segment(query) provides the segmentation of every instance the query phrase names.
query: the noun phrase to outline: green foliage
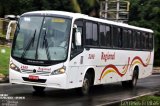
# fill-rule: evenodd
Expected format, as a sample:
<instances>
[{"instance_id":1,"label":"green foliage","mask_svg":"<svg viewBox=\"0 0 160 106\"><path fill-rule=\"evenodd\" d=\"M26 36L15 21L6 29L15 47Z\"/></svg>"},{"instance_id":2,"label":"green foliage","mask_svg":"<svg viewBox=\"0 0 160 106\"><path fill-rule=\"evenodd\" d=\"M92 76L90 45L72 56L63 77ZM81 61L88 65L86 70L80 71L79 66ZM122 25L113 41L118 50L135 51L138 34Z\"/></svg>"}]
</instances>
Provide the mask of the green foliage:
<instances>
[{"instance_id":1,"label":"green foliage","mask_svg":"<svg viewBox=\"0 0 160 106\"><path fill-rule=\"evenodd\" d=\"M10 51L10 47L1 46L0 44L0 73L5 74L3 75L8 75L8 71L9 73L8 69L9 71L9 65ZM3 49L6 51L5 53L1 52Z\"/></svg>"},{"instance_id":2,"label":"green foliage","mask_svg":"<svg viewBox=\"0 0 160 106\"><path fill-rule=\"evenodd\" d=\"M20 15L25 12L31 11L42 10L56 10L65 11L76 12L85 14L89 14L95 10L95 14L98 14L99 6L98 0L0 0L0 17L4 17L4 15L12 14L16 15Z\"/></svg>"},{"instance_id":3,"label":"green foliage","mask_svg":"<svg viewBox=\"0 0 160 106\"><path fill-rule=\"evenodd\" d=\"M96 2L96 0L86 0L86 3L90 5L88 6L92 6L90 7L95 6Z\"/></svg>"},{"instance_id":4,"label":"green foliage","mask_svg":"<svg viewBox=\"0 0 160 106\"><path fill-rule=\"evenodd\" d=\"M147 101L151 100L155 101L153 100L158 101L160 102L160 97L158 96L145 96L140 98L139 98L136 100L142 99L149 100Z\"/></svg>"},{"instance_id":5,"label":"green foliage","mask_svg":"<svg viewBox=\"0 0 160 106\"><path fill-rule=\"evenodd\" d=\"M77 12L85 14L92 16L97 17L99 16L99 12L98 14L99 10L99 1L97 0L71 0L71 3L74 11Z\"/></svg>"},{"instance_id":6,"label":"green foliage","mask_svg":"<svg viewBox=\"0 0 160 106\"><path fill-rule=\"evenodd\" d=\"M155 63L156 65L159 64L160 56L160 0L130 0L131 4L130 9L129 24L131 24L137 26L148 28L153 30L154 31L155 41L155 60L156 60ZM156 63L157 60L158 63Z\"/></svg>"},{"instance_id":7,"label":"green foliage","mask_svg":"<svg viewBox=\"0 0 160 106\"><path fill-rule=\"evenodd\" d=\"M73 11L72 4L71 6L71 1L69 0L0 0L0 17L4 17L4 15L12 14L16 15L20 15L25 12L31 11L44 10L58 10L69 11Z\"/></svg>"},{"instance_id":8,"label":"green foliage","mask_svg":"<svg viewBox=\"0 0 160 106\"><path fill-rule=\"evenodd\" d=\"M78 4L77 0L71 0L72 5L75 12L81 13L80 5Z\"/></svg>"},{"instance_id":9,"label":"green foliage","mask_svg":"<svg viewBox=\"0 0 160 106\"><path fill-rule=\"evenodd\" d=\"M125 101L121 102L120 106L159 106L160 104L160 97L158 96L144 96L142 97L136 98L135 100L127 101Z\"/></svg>"}]
</instances>

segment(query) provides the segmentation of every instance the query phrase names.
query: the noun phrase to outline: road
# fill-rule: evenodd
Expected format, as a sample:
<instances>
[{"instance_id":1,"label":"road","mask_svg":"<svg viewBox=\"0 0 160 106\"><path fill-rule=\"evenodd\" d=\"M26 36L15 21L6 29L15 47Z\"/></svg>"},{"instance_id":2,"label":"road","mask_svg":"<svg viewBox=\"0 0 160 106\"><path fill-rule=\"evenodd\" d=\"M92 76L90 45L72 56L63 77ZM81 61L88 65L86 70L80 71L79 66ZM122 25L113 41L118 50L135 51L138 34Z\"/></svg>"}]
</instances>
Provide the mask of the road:
<instances>
[{"instance_id":1,"label":"road","mask_svg":"<svg viewBox=\"0 0 160 106\"><path fill-rule=\"evenodd\" d=\"M4 105L5 106L5 103L14 104L16 105L14 106L95 106L99 105L98 106L111 103L117 101L133 97L140 95L146 94L147 93L156 91L160 90L160 75L152 75L152 76L142 79L138 80L138 84L136 88L137 89L126 89L122 88L121 83L116 83L108 84L101 86L96 86L94 87L91 95L89 96L79 96L76 92L75 90L65 90L53 89L47 88L43 94L38 94L34 92L31 86L21 85L20 85L0 84L0 95L1 99L0 100L0 105ZM14 99L5 100L5 99L1 97L6 97L13 97ZM16 97L20 97L19 99L15 99ZM5 95L6 93L7 95L7 96ZM21 98L24 97L26 98Z\"/></svg>"}]
</instances>

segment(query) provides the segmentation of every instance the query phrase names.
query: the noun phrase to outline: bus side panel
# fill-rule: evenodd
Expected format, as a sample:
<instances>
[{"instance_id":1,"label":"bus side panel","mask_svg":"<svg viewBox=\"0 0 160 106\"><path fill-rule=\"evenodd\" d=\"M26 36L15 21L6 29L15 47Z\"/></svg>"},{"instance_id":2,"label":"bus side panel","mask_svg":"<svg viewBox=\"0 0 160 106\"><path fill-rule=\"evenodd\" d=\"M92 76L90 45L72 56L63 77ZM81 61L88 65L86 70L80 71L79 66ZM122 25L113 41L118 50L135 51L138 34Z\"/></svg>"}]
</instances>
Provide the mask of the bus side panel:
<instances>
[{"instance_id":1,"label":"bus side panel","mask_svg":"<svg viewBox=\"0 0 160 106\"><path fill-rule=\"evenodd\" d=\"M102 49L92 49L88 50L85 50L84 53L85 56L84 61L85 61L84 65L87 66L91 66L94 68L95 72L95 81L94 83L95 85L100 84L116 82L120 81L131 80L132 78L133 72L136 66L138 66L139 72L139 78L143 78L148 76L151 75L153 62L153 52L143 51L122 50L120 50Z\"/></svg>"},{"instance_id":2,"label":"bus side panel","mask_svg":"<svg viewBox=\"0 0 160 106\"><path fill-rule=\"evenodd\" d=\"M131 80L135 67L137 66L139 70L139 78L144 78L150 75L151 75L153 62L153 52L143 51L122 50L102 49L90 48L90 50L86 50L86 49L80 54L78 55L70 61L69 65L68 79L67 83L69 86L69 88L77 87L81 87L82 85L83 80L87 70L90 68L93 68L95 73L94 85L110 83L121 81Z\"/></svg>"}]
</instances>

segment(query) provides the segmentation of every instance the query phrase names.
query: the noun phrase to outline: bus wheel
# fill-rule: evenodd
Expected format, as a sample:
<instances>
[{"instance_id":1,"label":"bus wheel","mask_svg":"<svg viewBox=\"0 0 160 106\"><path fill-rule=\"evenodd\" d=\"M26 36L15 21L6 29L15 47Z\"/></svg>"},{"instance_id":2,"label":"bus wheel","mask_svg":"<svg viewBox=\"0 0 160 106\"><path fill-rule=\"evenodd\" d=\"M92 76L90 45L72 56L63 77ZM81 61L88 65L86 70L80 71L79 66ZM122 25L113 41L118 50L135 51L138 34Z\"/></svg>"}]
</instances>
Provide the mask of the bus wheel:
<instances>
[{"instance_id":1,"label":"bus wheel","mask_svg":"<svg viewBox=\"0 0 160 106\"><path fill-rule=\"evenodd\" d=\"M133 74L132 80L129 81L129 87L132 88L136 87L138 78L138 71L136 69Z\"/></svg>"},{"instance_id":2,"label":"bus wheel","mask_svg":"<svg viewBox=\"0 0 160 106\"><path fill-rule=\"evenodd\" d=\"M45 88L46 87L34 86L33 85L33 89L37 92L43 92Z\"/></svg>"},{"instance_id":3,"label":"bus wheel","mask_svg":"<svg viewBox=\"0 0 160 106\"><path fill-rule=\"evenodd\" d=\"M138 77L138 71L135 70L133 74L132 80L126 81L122 81L122 86L125 88L135 88L137 83Z\"/></svg>"},{"instance_id":4,"label":"bus wheel","mask_svg":"<svg viewBox=\"0 0 160 106\"><path fill-rule=\"evenodd\" d=\"M82 87L80 88L78 88L78 92L82 95L88 95L90 90L91 84L91 80L89 75L87 73L84 78Z\"/></svg>"}]
</instances>

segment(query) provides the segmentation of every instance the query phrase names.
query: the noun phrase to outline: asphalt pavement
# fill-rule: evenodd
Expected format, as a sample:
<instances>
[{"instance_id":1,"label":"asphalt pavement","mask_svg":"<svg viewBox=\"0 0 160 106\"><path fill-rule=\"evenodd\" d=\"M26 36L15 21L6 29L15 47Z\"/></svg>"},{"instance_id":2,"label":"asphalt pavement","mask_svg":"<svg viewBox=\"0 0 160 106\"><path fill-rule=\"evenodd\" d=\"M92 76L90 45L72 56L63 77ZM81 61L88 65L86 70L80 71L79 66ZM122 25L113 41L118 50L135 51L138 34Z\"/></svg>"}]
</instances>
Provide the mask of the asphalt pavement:
<instances>
[{"instance_id":1,"label":"asphalt pavement","mask_svg":"<svg viewBox=\"0 0 160 106\"><path fill-rule=\"evenodd\" d=\"M96 86L93 88L92 93L88 96L80 96L74 89L70 90L64 90L47 88L44 93L38 94L32 89L32 86L20 85L13 84L15 85L7 84L0 84L0 106L6 106L6 104L11 104L15 106L98 106L105 105L119 101L120 101L124 100L128 98L132 98L140 95L144 95L148 93L151 93L156 91L160 91L160 76L159 74L157 75L153 75L149 77L142 79L138 80L138 84L136 88L134 89L124 89L121 85L121 83L115 83L98 86Z\"/></svg>"}]
</instances>

